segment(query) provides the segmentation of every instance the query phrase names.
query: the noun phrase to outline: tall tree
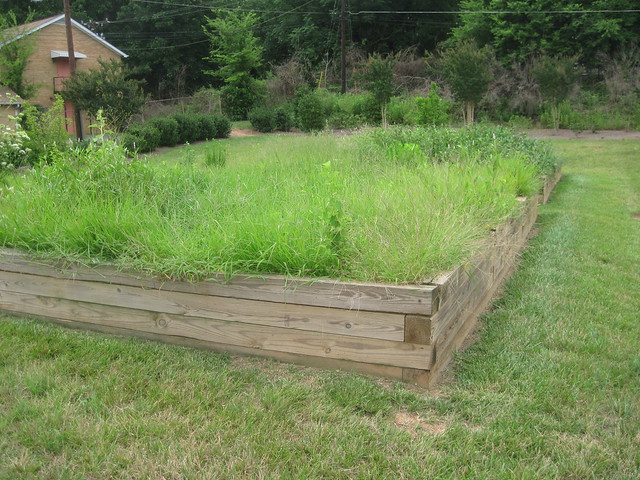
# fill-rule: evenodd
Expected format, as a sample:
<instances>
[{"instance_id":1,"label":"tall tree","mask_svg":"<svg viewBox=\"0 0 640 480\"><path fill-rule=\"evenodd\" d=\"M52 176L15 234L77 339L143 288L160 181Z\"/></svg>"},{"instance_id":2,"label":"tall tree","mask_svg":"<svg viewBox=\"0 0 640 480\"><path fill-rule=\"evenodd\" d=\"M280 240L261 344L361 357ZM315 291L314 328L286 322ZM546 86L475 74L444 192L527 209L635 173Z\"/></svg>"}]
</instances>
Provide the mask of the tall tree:
<instances>
[{"instance_id":1,"label":"tall tree","mask_svg":"<svg viewBox=\"0 0 640 480\"><path fill-rule=\"evenodd\" d=\"M230 12L212 19L207 17L207 24L203 29L211 41L211 53L205 59L211 61L215 68L204 72L224 82L223 93L223 102L233 117L244 118L260 97L260 85L256 78L263 63L262 55L263 49L251 30L258 18L252 13L242 15Z\"/></svg>"},{"instance_id":2,"label":"tall tree","mask_svg":"<svg viewBox=\"0 0 640 480\"><path fill-rule=\"evenodd\" d=\"M489 47L485 46L481 49L472 41L462 41L443 53L442 64L444 75L456 99L464 104L464 116L467 124L472 124L474 121L476 105L482 100L486 93L493 76L493 55Z\"/></svg>"},{"instance_id":3,"label":"tall tree","mask_svg":"<svg viewBox=\"0 0 640 480\"><path fill-rule=\"evenodd\" d=\"M570 2L559 0L462 0L460 10L478 13L461 15L462 25L454 30L454 37L458 39L473 39L481 45L490 45L495 49L497 57L506 64L516 61L524 61L533 54L544 53L550 55L578 55L584 64L593 64L597 52L613 53L625 45L640 43L640 13L615 11L639 9L637 0L585 0ZM480 13L490 11L499 13ZM574 13L578 11L587 11L584 13Z\"/></svg>"}]
</instances>

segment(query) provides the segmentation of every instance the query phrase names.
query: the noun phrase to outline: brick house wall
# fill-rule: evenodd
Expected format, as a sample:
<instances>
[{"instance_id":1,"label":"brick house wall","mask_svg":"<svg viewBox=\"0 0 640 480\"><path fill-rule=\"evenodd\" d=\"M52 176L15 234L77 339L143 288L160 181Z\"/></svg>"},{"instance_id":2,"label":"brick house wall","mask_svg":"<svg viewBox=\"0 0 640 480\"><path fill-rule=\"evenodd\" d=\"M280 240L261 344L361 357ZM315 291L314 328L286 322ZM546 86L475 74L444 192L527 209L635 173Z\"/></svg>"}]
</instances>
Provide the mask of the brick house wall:
<instances>
[{"instance_id":1,"label":"brick house wall","mask_svg":"<svg viewBox=\"0 0 640 480\"><path fill-rule=\"evenodd\" d=\"M29 100L32 104L46 108L52 107L56 95L63 87L63 80L69 73L66 31L63 14L25 25L23 30L34 43L34 53L29 59L24 75L25 80L37 86L37 93ZM115 60L119 61L127 55L75 22L72 25L73 40L76 59L76 70L80 72L100 67L98 60L106 61ZM73 107L69 102L65 102L65 111L69 133L75 133L75 127L73 123ZM84 133L89 133L90 120L83 114L82 124Z\"/></svg>"}]
</instances>

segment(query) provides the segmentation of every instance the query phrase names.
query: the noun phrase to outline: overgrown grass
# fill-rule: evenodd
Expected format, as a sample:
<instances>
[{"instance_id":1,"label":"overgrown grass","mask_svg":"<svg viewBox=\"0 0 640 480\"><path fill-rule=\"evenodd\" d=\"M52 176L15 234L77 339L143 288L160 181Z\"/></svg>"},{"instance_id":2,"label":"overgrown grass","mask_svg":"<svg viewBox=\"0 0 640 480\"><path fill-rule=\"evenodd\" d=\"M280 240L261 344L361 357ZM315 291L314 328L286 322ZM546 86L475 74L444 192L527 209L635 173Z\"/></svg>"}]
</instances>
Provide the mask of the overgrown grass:
<instances>
[{"instance_id":1,"label":"overgrown grass","mask_svg":"<svg viewBox=\"0 0 640 480\"><path fill-rule=\"evenodd\" d=\"M533 151L514 147L506 139L514 135L502 130L492 135L479 128L474 133L449 133L447 137L464 145L466 158L446 158L435 149L417 154L412 150L410 162L399 161L392 151L377 152L374 142L397 132L369 135L359 141L322 136L301 138L281 137L262 142L252 161L236 161L231 141L224 142L226 168L211 168L212 146L206 147L204 160L192 146L183 149L183 160L168 165L140 160L128 161L114 145L106 144L34 169L1 196L0 244L66 257L79 256L139 268L169 276L197 278L216 272L237 273L274 273L395 282L417 282L453 266L471 254L490 229L518 210L517 196L536 193L542 168L534 161ZM426 145L439 136L436 130L413 131ZM394 139L392 145L402 151L415 147Z\"/></svg>"},{"instance_id":2,"label":"overgrown grass","mask_svg":"<svg viewBox=\"0 0 640 480\"><path fill-rule=\"evenodd\" d=\"M112 479L177 478L281 479L302 478L353 479L594 479L627 480L640 478L640 323L640 222L631 216L640 213L640 141L570 141L554 143L566 158L565 175L549 205L541 207L538 236L533 239L503 297L483 319L476 344L456 359L455 380L434 393L338 372L325 372L150 343L75 332L38 322L5 316L0 319L0 478L29 480L77 478Z\"/></svg>"}]
</instances>

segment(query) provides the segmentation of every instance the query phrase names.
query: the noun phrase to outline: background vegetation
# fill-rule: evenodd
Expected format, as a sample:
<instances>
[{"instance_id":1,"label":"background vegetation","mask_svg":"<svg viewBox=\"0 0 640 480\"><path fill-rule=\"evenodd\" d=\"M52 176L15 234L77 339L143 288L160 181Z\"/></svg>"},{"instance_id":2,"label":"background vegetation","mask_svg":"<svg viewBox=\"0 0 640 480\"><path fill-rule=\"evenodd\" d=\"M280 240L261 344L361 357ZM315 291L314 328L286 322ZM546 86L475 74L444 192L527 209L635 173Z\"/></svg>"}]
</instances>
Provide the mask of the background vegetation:
<instances>
[{"instance_id":1,"label":"background vegetation","mask_svg":"<svg viewBox=\"0 0 640 480\"><path fill-rule=\"evenodd\" d=\"M322 115L315 125L296 121L305 131L324 127L351 128L365 124L412 123L431 117L420 113L415 99L426 98L435 82L439 96L452 104L446 113L448 121L459 123L469 117L526 127L534 124L575 129L637 128L640 124L639 77L640 13L634 0L583 0L569 4L554 0L507 2L500 0L429 1L351 0L347 15L347 84L349 93L359 96L358 108L335 108ZM324 0L231 0L224 2L201 0L149 2L118 0L97 7L85 0L72 1L72 15L129 54L126 64L132 76L142 82L151 99L181 97L204 91L213 92L220 97L224 113L235 119L246 119L251 110L277 107L294 113L298 105L313 102L303 96L310 89L323 88L325 97L340 89L339 2ZM14 14L17 22L61 12L57 0L26 2L8 0L0 3L0 12ZM540 66L562 73L566 91L550 93L547 75L541 74ZM455 70L455 63L468 67ZM394 74L389 78L382 66Z\"/></svg>"}]
</instances>

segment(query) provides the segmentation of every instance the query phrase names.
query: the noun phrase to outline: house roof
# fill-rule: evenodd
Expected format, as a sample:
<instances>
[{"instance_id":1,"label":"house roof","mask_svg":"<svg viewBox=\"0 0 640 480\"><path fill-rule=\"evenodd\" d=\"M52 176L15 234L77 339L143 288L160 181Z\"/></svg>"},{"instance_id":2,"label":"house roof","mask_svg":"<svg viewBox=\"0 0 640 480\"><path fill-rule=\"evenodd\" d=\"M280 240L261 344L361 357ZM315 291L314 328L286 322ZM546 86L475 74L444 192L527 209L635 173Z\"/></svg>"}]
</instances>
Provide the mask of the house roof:
<instances>
[{"instance_id":1,"label":"house roof","mask_svg":"<svg viewBox=\"0 0 640 480\"><path fill-rule=\"evenodd\" d=\"M24 24L14 28L16 35L4 44L7 44L17 40L53 24L64 25L65 21L64 14L58 15ZM103 45L124 58L129 56L75 20L71 19L72 25ZM7 31L10 37L12 28Z\"/></svg>"},{"instance_id":2,"label":"house roof","mask_svg":"<svg viewBox=\"0 0 640 480\"><path fill-rule=\"evenodd\" d=\"M7 87L0 85L0 105L20 105L23 103L23 99L16 94L13 90Z\"/></svg>"}]
</instances>

